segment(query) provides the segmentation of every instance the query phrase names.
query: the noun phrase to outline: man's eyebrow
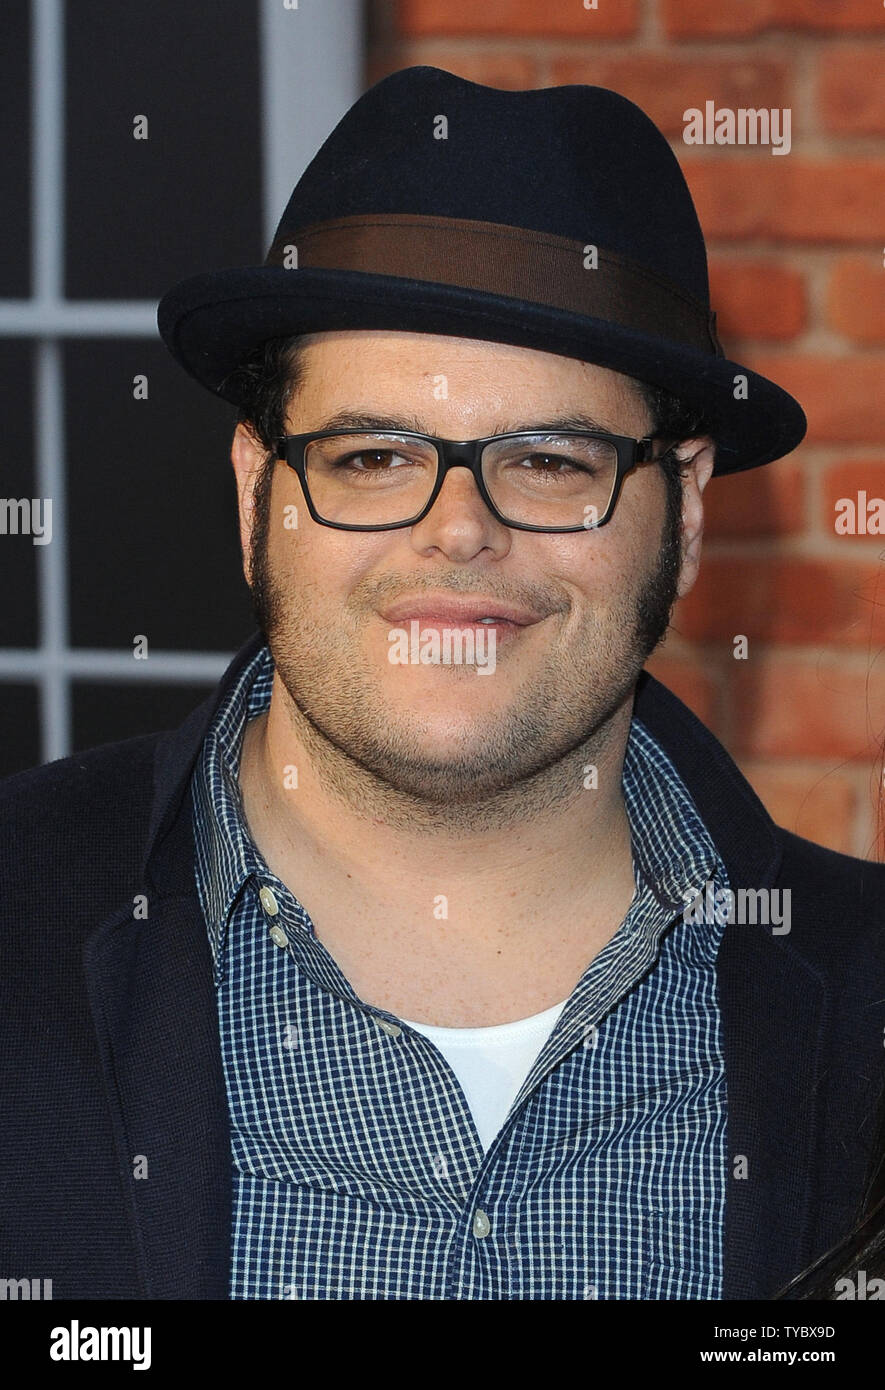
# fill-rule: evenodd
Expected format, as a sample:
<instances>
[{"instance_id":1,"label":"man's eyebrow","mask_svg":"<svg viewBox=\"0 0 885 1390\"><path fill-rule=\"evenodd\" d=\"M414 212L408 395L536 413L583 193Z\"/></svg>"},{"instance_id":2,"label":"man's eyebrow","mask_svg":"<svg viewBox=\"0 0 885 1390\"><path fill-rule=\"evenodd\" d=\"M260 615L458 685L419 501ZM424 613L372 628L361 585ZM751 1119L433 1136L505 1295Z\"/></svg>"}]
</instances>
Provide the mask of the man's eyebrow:
<instances>
[{"instance_id":1,"label":"man's eyebrow","mask_svg":"<svg viewBox=\"0 0 885 1390\"><path fill-rule=\"evenodd\" d=\"M314 432L354 429L389 432L412 432L431 435L435 432L414 415L380 415L365 411L341 410L316 426ZM522 421L500 424L490 433L497 434L516 432L542 432L581 429L615 433L619 431L584 413L578 412L535 421Z\"/></svg>"},{"instance_id":2,"label":"man's eyebrow","mask_svg":"<svg viewBox=\"0 0 885 1390\"><path fill-rule=\"evenodd\" d=\"M316 431L365 428L374 431L402 431L422 433L429 433L417 417L408 415L396 416L378 415L365 411L342 410L316 426Z\"/></svg>"}]
</instances>

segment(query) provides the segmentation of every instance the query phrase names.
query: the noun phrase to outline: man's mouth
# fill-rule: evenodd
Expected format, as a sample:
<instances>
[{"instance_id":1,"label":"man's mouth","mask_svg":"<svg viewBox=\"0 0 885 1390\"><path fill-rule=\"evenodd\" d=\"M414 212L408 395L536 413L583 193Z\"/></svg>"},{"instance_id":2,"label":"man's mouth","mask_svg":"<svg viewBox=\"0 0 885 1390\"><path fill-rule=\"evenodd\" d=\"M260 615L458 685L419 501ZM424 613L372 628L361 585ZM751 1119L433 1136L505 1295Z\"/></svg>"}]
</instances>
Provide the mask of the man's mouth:
<instances>
[{"instance_id":1,"label":"man's mouth","mask_svg":"<svg viewBox=\"0 0 885 1390\"><path fill-rule=\"evenodd\" d=\"M493 598L472 599L465 596L459 599L451 596L438 599L424 598L399 599L379 613L381 618L392 626L403 626L415 620L424 627L441 629L448 628L494 628L502 632L515 632L535 625L548 615L520 606L504 603Z\"/></svg>"}]
</instances>

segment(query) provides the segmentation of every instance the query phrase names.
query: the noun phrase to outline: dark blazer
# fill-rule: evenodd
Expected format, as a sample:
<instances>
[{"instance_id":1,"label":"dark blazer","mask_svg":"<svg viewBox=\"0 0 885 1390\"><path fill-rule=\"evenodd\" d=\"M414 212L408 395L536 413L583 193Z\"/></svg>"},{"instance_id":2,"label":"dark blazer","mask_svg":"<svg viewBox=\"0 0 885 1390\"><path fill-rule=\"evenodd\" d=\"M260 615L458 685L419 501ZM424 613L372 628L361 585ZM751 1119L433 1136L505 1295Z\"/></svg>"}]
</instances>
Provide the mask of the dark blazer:
<instances>
[{"instance_id":1,"label":"dark blazer","mask_svg":"<svg viewBox=\"0 0 885 1390\"><path fill-rule=\"evenodd\" d=\"M57 1298L225 1299L228 1295L231 1176L227 1107L207 934L195 889L189 779L205 731L231 681L263 640L256 633L231 663L217 690L175 731L112 743L0 780L0 1058L0 1278L50 1278ZM763 925L728 925L717 962L727 1080L729 1168L725 1220L725 1298L766 1298L845 1233L857 1212L871 1155L885 1031L885 867L832 852L777 827L720 743L678 699L646 672L638 684L635 711L673 759L722 855L732 887L791 888L791 932L778 937Z\"/></svg>"}]
</instances>

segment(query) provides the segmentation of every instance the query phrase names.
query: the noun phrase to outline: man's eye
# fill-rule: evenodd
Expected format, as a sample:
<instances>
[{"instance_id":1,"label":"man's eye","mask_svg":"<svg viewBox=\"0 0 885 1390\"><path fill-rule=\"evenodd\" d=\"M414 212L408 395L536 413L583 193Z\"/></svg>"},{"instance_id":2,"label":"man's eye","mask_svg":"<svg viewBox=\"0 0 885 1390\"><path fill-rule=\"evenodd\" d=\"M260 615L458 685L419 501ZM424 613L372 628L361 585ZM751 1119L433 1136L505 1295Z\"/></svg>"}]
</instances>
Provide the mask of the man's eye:
<instances>
[{"instance_id":1,"label":"man's eye","mask_svg":"<svg viewBox=\"0 0 885 1390\"><path fill-rule=\"evenodd\" d=\"M559 471L569 469L584 472L592 471L585 463L576 459L561 455L545 454L536 453L524 456L523 462L533 466L539 466L539 470Z\"/></svg>"},{"instance_id":2,"label":"man's eye","mask_svg":"<svg viewBox=\"0 0 885 1390\"><path fill-rule=\"evenodd\" d=\"M372 450L353 453L336 460L336 467L351 466L358 462L362 465L363 461L368 461L368 468L383 466L387 462L398 457L393 451Z\"/></svg>"}]
</instances>

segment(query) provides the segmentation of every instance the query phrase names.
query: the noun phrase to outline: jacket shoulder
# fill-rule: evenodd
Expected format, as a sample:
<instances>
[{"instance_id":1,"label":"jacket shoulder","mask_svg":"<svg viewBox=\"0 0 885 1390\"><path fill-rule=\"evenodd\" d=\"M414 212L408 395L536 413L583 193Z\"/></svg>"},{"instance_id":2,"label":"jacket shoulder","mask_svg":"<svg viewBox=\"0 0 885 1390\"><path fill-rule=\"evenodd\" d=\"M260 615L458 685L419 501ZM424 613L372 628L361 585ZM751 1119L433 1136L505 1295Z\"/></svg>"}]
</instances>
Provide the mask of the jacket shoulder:
<instances>
[{"instance_id":1,"label":"jacket shoulder","mask_svg":"<svg viewBox=\"0 0 885 1390\"><path fill-rule=\"evenodd\" d=\"M810 886L815 893L821 892L842 898L846 894L885 907L885 863L863 859L827 847L804 838L782 826L777 826L783 847L783 872L789 871L793 876L807 873Z\"/></svg>"},{"instance_id":2,"label":"jacket shoulder","mask_svg":"<svg viewBox=\"0 0 885 1390\"><path fill-rule=\"evenodd\" d=\"M148 768L152 765L157 745L163 735L158 732L107 743L2 777L0 781L0 811L4 819L16 808L26 815L29 808L87 797L114 784L123 785L136 767Z\"/></svg>"},{"instance_id":3,"label":"jacket shoulder","mask_svg":"<svg viewBox=\"0 0 885 1390\"><path fill-rule=\"evenodd\" d=\"M0 865L7 887L22 878L47 887L59 874L70 880L71 872L102 878L102 865L112 858L122 871L143 846L151 810L155 756L162 734L154 733L104 744L0 779Z\"/></svg>"},{"instance_id":4,"label":"jacket shoulder","mask_svg":"<svg viewBox=\"0 0 885 1390\"><path fill-rule=\"evenodd\" d=\"M880 991L885 982L885 864L859 858L827 848L779 826L783 852L777 886L790 890L792 904L793 940L813 962L828 974L842 975L857 986L864 979Z\"/></svg>"}]
</instances>

